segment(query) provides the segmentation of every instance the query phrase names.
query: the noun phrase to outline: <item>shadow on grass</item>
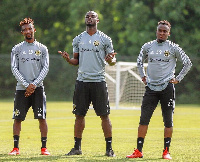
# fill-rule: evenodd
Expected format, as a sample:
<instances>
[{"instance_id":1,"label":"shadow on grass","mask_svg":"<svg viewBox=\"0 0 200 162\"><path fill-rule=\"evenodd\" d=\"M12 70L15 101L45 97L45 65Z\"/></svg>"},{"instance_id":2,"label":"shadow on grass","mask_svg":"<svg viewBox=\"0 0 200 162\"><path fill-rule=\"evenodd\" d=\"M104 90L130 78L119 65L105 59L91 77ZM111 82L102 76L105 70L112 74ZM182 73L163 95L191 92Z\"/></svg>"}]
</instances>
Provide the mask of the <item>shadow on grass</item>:
<instances>
[{"instance_id":1,"label":"shadow on grass","mask_svg":"<svg viewBox=\"0 0 200 162\"><path fill-rule=\"evenodd\" d=\"M16 155L18 156L5 154L0 154L0 161L54 161L58 160L62 158L62 156L51 156L53 155L47 156L42 155L38 156L33 156L27 155L26 157L23 155Z\"/></svg>"},{"instance_id":2,"label":"shadow on grass","mask_svg":"<svg viewBox=\"0 0 200 162\"><path fill-rule=\"evenodd\" d=\"M91 156L82 156L84 155L76 156L77 155L73 156L60 155L52 156L54 155L46 156L41 155L37 156L29 156L28 154L26 158L24 155L21 155L13 156L6 154L0 154L0 161L35 161L71 161L92 162L108 161L113 162L111 161L125 162L132 161L130 162L137 161L160 161L164 160L161 158L147 159L143 158L131 159L119 157L107 157L103 155Z\"/></svg>"}]
</instances>

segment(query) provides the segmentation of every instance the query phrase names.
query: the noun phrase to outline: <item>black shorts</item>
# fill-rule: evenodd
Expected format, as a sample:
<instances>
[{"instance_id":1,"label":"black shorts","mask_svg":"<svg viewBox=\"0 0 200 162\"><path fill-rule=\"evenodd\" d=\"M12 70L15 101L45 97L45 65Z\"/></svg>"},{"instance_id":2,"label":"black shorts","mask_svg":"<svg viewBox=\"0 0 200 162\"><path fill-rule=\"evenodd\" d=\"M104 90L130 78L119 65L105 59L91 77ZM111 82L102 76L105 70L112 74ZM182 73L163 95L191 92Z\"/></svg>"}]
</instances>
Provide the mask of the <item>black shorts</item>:
<instances>
[{"instance_id":1,"label":"black shorts","mask_svg":"<svg viewBox=\"0 0 200 162\"><path fill-rule=\"evenodd\" d=\"M162 112L163 120L165 127L172 127L173 125L173 116L175 104L175 91L174 84L170 83L169 83L167 87L162 91L155 91L151 90L148 86L146 86L146 90L143 99L141 109L140 124L143 125L148 125L152 116L153 113L158 104L159 100L160 101Z\"/></svg>"},{"instance_id":2,"label":"black shorts","mask_svg":"<svg viewBox=\"0 0 200 162\"><path fill-rule=\"evenodd\" d=\"M81 116L85 116L89 108L91 101L93 105L93 107L94 109L97 115L97 116L101 116L110 114L110 109L108 97L108 92L106 82L88 82L76 81L74 94L73 101L73 114L79 115Z\"/></svg>"},{"instance_id":3,"label":"black shorts","mask_svg":"<svg viewBox=\"0 0 200 162\"><path fill-rule=\"evenodd\" d=\"M43 87L37 87L32 95L28 97L25 97L25 90L17 90L15 94L14 107L13 115L13 119L25 120L26 116L27 113L31 105L34 113L34 118L37 119L46 119L46 96Z\"/></svg>"}]
</instances>

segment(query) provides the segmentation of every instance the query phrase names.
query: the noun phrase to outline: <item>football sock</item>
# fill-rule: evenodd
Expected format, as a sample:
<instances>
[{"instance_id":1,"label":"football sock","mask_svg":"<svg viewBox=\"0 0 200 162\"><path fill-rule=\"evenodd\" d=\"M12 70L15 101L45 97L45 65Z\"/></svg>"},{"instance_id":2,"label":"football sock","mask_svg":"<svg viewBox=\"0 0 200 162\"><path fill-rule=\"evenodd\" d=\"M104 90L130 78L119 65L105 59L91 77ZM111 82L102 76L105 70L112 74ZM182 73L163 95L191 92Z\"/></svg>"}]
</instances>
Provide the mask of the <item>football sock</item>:
<instances>
[{"instance_id":1,"label":"football sock","mask_svg":"<svg viewBox=\"0 0 200 162\"><path fill-rule=\"evenodd\" d=\"M14 141L14 148L19 148L19 136L18 135L14 135L13 137Z\"/></svg>"},{"instance_id":2,"label":"football sock","mask_svg":"<svg viewBox=\"0 0 200 162\"><path fill-rule=\"evenodd\" d=\"M109 138L105 138L106 144L106 150L112 149L112 137L107 137Z\"/></svg>"},{"instance_id":3,"label":"football sock","mask_svg":"<svg viewBox=\"0 0 200 162\"><path fill-rule=\"evenodd\" d=\"M165 138L164 139L164 149L166 149L166 146L168 151L169 151L170 144L171 142L171 138L169 137Z\"/></svg>"},{"instance_id":4,"label":"football sock","mask_svg":"<svg viewBox=\"0 0 200 162\"><path fill-rule=\"evenodd\" d=\"M42 147L42 148L46 148L47 137L41 137Z\"/></svg>"},{"instance_id":5,"label":"football sock","mask_svg":"<svg viewBox=\"0 0 200 162\"><path fill-rule=\"evenodd\" d=\"M137 140L137 148L141 153L142 151L142 150L144 142L144 138L140 137L138 137Z\"/></svg>"},{"instance_id":6,"label":"football sock","mask_svg":"<svg viewBox=\"0 0 200 162\"><path fill-rule=\"evenodd\" d=\"M74 147L76 150L81 150L81 142L82 138L80 138L74 137L75 142Z\"/></svg>"}]
</instances>

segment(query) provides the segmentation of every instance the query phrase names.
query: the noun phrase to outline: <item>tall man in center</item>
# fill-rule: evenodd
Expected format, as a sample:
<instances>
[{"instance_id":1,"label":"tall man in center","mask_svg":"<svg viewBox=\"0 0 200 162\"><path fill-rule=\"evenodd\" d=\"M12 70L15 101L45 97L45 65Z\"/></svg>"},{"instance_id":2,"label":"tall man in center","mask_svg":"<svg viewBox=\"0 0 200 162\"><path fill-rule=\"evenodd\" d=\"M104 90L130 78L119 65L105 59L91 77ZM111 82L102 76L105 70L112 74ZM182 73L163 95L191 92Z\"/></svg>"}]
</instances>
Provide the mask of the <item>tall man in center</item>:
<instances>
[{"instance_id":1,"label":"tall man in center","mask_svg":"<svg viewBox=\"0 0 200 162\"><path fill-rule=\"evenodd\" d=\"M76 81L74 94L73 101L73 113L76 116L74 128L74 138L75 142L74 146L69 153L65 155L78 155L82 154L81 147L82 134L85 127L85 117L88 110L91 102L96 113L101 118L102 124L101 123L104 134L106 143L106 154L104 155L111 157L115 156L114 152L112 149L112 127L111 122L109 118L110 110L107 86L105 80L105 69L106 61L110 66L115 65L116 61L115 55L111 38L102 32L96 29L99 22L98 15L95 11L90 11L86 13L85 18L86 30L79 35L74 38L72 43L73 47L73 58L70 59L69 54L65 52L58 51L66 60L69 63L73 65L79 65L78 76Z\"/></svg>"}]
</instances>

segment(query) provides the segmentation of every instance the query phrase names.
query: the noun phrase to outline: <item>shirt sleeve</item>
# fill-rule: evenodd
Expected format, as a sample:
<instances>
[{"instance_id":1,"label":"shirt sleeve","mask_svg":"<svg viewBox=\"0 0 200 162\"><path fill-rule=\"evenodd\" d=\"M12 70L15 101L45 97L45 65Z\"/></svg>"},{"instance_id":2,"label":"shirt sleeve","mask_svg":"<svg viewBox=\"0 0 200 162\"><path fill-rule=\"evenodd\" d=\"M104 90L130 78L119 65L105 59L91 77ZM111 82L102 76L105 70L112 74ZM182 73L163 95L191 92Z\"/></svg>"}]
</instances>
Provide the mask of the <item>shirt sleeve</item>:
<instances>
[{"instance_id":1,"label":"shirt sleeve","mask_svg":"<svg viewBox=\"0 0 200 162\"><path fill-rule=\"evenodd\" d=\"M73 53L79 53L79 48L78 44L79 36L76 36L73 40L72 45L73 49Z\"/></svg>"},{"instance_id":2,"label":"shirt sleeve","mask_svg":"<svg viewBox=\"0 0 200 162\"><path fill-rule=\"evenodd\" d=\"M182 49L182 47L181 49L178 45L175 49L175 55L178 61L182 62L183 64L182 70L180 72L177 76L176 79L180 82L188 72L192 66L191 60L190 59Z\"/></svg>"},{"instance_id":3,"label":"shirt sleeve","mask_svg":"<svg viewBox=\"0 0 200 162\"><path fill-rule=\"evenodd\" d=\"M145 75L146 77L144 66L144 62L147 58L148 56L146 48L147 44L144 44L141 49L139 55L137 59L137 66L140 77L143 78Z\"/></svg>"},{"instance_id":4,"label":"shirt sleeve","mask_svg":"<svg viewBox=\"0 0 200 162\"><path fill-rule=\"evenodd\" d=\"M31 83L37 86L42 82L43 82L43 81L47 74L49 70L49 55L48 50L49 49L45 48L42 54L42 63L41 61L42 65L42 68L39 75L34 81L35 82Z\"/></svg>"},{"instance_id":5,"label":"shirt sleeve","mask_svg":"<svg viewBox=\"0 0 200 162\"><path fill-rule=\"evenodd\" d=\"M19 59L18 54L19 56L19 52L15 47L12 49L11 56L11 70L17 81L22 83L22 85L26 88L27 88L29 84L22 74L20 73L19 68Z\"/></svg>"},{"instance_id":6,"label":"shirt sleeve","mask_svg":"<svg viewBox=\"0 0 200 162\"><path fill-rule=\"evenodd\" d=\"M105 48L106 54L111 53L115 52L114 51L113 47L112 40L111 38L107 36L106 39L105 44Z\"/></svg>"}]
</instances>

